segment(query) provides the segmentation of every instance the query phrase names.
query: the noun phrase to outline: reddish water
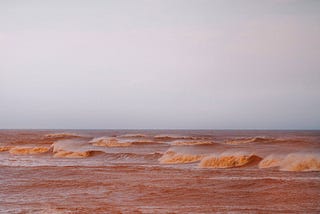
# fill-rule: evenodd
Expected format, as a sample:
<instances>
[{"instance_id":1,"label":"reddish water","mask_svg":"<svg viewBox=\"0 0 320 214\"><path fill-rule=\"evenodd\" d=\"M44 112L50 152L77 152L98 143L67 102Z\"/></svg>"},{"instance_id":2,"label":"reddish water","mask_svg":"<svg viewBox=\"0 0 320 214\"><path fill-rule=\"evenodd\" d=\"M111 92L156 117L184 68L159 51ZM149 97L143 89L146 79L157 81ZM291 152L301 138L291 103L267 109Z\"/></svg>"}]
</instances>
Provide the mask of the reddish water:
<instances>
[{"instance_id":1,"label":"reddish water","mask_svg":"<svg viewBox=\"0 0 320 214\"><path fill-rule=\"evenodd\" d=\"M149 131L81 131L73 130L25 131L1 130L0 135L0 213L211 213L215 212L228 213L320 213L320 131L161 131L157 130Z\"/></svg>"}]
</instances>

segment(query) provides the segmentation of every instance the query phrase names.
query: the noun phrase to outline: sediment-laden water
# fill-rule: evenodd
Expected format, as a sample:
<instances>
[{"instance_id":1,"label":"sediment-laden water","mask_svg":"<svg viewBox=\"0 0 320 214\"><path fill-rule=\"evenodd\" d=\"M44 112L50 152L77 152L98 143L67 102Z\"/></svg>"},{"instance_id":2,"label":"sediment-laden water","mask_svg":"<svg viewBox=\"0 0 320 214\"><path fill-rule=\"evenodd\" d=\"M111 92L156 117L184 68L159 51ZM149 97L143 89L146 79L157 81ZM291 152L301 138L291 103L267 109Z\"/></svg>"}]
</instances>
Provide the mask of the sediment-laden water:
<instances>
[{"instance_id":1,"label":"sediment-laden water","mask_svg":"<svg viewBox=\"0 0 320 214\"><path fill-rule=\"evenodd\" d=\"M0 133L0 213L211 213L215 212L248 213L320 213L320 131L237 131L145 130L3 130Z\"/></svg>"}]
</instances>

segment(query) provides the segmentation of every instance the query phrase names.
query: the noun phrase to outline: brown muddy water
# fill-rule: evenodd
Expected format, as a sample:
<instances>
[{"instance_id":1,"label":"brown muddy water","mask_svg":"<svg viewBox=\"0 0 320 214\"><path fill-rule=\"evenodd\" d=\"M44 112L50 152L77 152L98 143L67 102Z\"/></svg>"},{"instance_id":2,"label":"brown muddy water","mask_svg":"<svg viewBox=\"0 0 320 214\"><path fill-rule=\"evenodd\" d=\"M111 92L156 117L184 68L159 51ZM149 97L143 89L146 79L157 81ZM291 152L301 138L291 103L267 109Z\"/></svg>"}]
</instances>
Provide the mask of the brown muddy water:
<instances>
[{"instance_id":1,"label":"brown muddy water","mask_svg":"<svg viewBox=\"0 0 320 214\"><path fill-rule=\"evenodd\" d=\"M320 131L244 131L138 130L0 130L0 213L320 213Z\"/></svg>"}]
</instances>

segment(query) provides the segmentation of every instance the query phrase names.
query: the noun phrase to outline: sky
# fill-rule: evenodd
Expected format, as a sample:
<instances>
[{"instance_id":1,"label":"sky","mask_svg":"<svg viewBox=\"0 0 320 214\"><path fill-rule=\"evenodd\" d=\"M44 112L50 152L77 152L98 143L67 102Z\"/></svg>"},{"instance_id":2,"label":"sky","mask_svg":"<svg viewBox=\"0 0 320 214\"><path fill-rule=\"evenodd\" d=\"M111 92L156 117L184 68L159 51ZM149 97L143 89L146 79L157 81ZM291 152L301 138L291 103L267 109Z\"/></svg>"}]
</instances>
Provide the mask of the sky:
<instances>
[{"instance_id":1,"label":"sky","mask_svg":"<svg viewBox=\"0 0 320 214\"><path fill-rule=\"evenodd\" d=\"M316 0L115 0L104 1L100 0L57 0L53 1L41 0L0 0L0 129L208 129L320 129L320 1Z\"/></svg>"}]
</instances>

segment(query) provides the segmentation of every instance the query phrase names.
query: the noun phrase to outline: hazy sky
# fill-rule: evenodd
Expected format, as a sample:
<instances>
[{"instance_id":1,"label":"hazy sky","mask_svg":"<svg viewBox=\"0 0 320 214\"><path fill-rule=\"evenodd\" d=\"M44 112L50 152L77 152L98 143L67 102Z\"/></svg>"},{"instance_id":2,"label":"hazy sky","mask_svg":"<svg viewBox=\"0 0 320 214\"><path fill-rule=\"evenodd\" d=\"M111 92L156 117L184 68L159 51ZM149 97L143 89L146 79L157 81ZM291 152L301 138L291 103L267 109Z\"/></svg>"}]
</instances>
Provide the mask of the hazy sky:
<instances>
[{"instance_id":1,"label":"hazy sky","mask_svg":"<svg viewBox=\"0 0 320 214\"><path fill-rule=\"evenodd\" d=\"M209 1L197 0L117 0L111 1L47 0L0 0L0 128L139 128L250 129L320 129L320 0L233 0Z\"/></svg>"}]
</instances>

